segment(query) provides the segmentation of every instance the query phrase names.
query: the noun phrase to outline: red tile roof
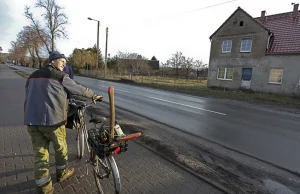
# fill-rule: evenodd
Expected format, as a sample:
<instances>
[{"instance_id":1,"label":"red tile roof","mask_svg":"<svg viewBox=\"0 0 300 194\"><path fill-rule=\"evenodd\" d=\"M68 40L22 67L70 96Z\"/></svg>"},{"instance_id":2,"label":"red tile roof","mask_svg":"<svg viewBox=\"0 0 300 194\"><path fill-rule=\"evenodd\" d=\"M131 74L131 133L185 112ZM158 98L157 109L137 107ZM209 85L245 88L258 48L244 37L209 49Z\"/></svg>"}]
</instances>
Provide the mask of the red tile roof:
<instances>
[{"instance_id":1,"label":"red tile roof","mask_svg":"<svg viewBox=\"0 0 300 194\"><path fill-rule=\"evenodd\" d=\"M255 20L259 22L263 25L273 33L273 37L271 39L270 46L268 50L267 49L267 53L291 53L300 52L300 11L298 11L298 15L297 16L293 18L293 12L290 12L279 14L267 16L264 22L260 22L260 16L259 18L255 18Z\"/></svg>"}]
</instances>

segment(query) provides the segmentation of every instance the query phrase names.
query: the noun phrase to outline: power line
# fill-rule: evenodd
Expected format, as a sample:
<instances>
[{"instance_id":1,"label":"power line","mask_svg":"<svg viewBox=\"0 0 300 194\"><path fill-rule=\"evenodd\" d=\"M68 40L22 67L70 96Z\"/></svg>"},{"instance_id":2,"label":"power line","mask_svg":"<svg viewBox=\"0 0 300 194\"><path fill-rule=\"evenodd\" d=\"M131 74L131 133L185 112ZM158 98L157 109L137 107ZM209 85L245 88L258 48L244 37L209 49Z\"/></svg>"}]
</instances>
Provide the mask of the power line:
<instances>
[{"instance_id":1,"label":"power line","mask_svg":"<svg viewBox=\"0 0 300 194\"><path fill-rule=\"evenodd\" d=\"M228 1L221 3L209 6L197 9L185 12L183 13L188 13L198 11L209 8L221 5L229 3L236 1L238 0L231 0L229 1Z\"/></svg>"}]
</instances>

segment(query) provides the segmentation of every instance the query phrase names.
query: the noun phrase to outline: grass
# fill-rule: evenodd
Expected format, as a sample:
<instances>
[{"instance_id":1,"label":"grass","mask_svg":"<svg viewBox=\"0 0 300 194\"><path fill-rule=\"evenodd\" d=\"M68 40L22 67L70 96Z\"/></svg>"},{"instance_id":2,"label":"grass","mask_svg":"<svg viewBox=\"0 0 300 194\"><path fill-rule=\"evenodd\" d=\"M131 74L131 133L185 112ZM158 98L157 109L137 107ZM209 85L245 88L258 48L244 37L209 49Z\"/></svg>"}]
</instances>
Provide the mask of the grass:
<instances>
[{"instance_id":1,"label":"grass","mask_svg":"<svg viewBox=\"0 0 300 194\"><path fill-rule=\"evenodd\" d=\"M15 72L24 77L26 78L30 77L28 76L30 75L22 71L16 70Z\"/></svg>"}]
</instances>

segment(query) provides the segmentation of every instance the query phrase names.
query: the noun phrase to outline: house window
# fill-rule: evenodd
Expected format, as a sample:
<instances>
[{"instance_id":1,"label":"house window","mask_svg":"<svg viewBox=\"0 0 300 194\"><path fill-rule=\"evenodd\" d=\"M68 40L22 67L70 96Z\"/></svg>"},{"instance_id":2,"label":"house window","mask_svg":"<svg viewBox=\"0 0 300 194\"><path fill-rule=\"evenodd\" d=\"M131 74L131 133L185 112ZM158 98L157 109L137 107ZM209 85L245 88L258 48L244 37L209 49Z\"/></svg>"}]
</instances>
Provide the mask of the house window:
<instances>
[{"instance_id":1,"label":"house window","mask_svg":"<svg viewBox=\"0 0 300 194\"><path fill-rule=\"evenodd\" d=\"M270 72L269 83L281 84L282 82L283 69L271 69Z\"/></svg>"},{"instance_id":2,"label":"house window","mask_svg":"<svg viewBox=\"0 0 300 194\"><path fill-rule=\"evenodd\" d=\"M252 39L245 39L241 41L241 45L240 52L251 52L252 48Z\"/></svg>"},{"instance_id":3,"label":"house window","mask_svg":"<svg viewBox=\"0 0 300 194\"><path fill-rule=\"evenodd\" d=\"M241 20L239 25L241 28L244 24L243 20L242 22Z\"/></svg>"},{"instance_id":4,"label":"house window","mask_svg":"<svg viewBox=\"0 0 300 194\"><path fill-rule=\"evenodd\" d=\"M218 68L218 75L217 79L224 80L232 80L233 78L233 68Z\"/></svg>"},{"instance_id":5,"label":"house window","mask_svg":"<svg viewBox=\"0 0 300 194\"><path fill-rule=\"evenodd\" d=\"M222 53L230 53L232 48L232 40L224 40L222 46Z\"/></svg>"}]
</instances>

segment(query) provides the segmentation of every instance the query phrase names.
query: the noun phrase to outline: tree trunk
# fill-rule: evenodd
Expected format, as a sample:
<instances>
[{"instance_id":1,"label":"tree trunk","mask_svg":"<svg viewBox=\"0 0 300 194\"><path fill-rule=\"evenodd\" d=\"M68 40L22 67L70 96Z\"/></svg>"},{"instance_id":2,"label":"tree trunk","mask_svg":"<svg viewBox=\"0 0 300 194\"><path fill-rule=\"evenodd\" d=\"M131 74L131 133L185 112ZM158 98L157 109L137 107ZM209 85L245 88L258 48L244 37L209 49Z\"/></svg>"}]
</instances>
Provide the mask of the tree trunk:
<instances>
[{"instance_id":1,"label":"tree trunk","mask_svg":"<svg viewBox=\"0 0 300 194\"><path fill-rule=\"evenodd\" d=\"M39 45L35 44L35 49L36 55L38 59L39 65L39 69L41 69L42 65L42 61L40 56L39 53L38 46Z\"/></svg>"},{"instance_id":2,"label":"tree trunk","mask_svg":"<svg viewBox=\"0 0 300 194\"><path fill-rule=\"evenodd\" d=\"M52 40L51 38L52 44L52 51L54 51L54 44L55 46L54 41L55 35L54 37L54 32L52 32Z\"/></svg>"},{"instance_id":3,"label":"tree trunk","mask_svg":"<svg viewBox=\"0 0 300 194\"><path fill-rule=\"evenodd\" d=\"M35 48L28 48L28 51L31 57L32 61L32 67L34 67L35 63L34 49Z\"/></svg>"}]
</instances>

